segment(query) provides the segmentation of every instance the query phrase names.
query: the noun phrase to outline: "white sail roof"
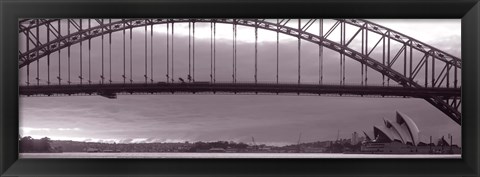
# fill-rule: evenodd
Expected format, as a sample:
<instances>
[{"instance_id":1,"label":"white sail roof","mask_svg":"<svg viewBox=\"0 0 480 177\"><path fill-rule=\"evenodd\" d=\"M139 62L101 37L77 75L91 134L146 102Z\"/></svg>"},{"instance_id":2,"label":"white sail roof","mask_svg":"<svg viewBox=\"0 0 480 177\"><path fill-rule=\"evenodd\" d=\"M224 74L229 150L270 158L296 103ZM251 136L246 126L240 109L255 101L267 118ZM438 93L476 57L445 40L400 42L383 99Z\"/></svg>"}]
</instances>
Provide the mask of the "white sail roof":
<instances>
[{"instance_id":1,"label":"white sail roof","mask_svg":"<svg viewBox=\"0 0 480 177\"><path fill-rule=\"evenodd\" d=\"M397 123L402 124L400 123L405 123L405 124L407 128L414 145L417 145L419 142L419 129L415 123L410 117L405 114L401 113L402 112L397 111L397 117L396 115L397 121Z\"/></svg>"},{"instance_id":2,"label":"white sail roof","mask_svg":"<svg viewBox=\"0 0 480 177\"><path fill-rule=\"evenodd\" d=\"M401 137L401 139L402 143L406 143L405 144L409 142L413 144L413 142L410 137L408 130L404 128L395 122L392 123L390 120L386 120L387 127L389 127L394 130L397 135Z\"/></svg>"},{"instance_id":3,"label":"white sail roof","mask_svg":"<svg viewBox=\"0 0 480 177\"><path fill-rule=\"evenodd\" d=\"M372 139L377 138L379 133L385 134L386 138L387 138L391 141L397 140L405 144L411 144L416 146L419 142L419 130L417 126L413 120L410 117L398 111L396 113L396 121L384 120L384 126L374 126L374 136L376 137L372 137L364 132L366 136Z\"/></svg>"}]
</instances>

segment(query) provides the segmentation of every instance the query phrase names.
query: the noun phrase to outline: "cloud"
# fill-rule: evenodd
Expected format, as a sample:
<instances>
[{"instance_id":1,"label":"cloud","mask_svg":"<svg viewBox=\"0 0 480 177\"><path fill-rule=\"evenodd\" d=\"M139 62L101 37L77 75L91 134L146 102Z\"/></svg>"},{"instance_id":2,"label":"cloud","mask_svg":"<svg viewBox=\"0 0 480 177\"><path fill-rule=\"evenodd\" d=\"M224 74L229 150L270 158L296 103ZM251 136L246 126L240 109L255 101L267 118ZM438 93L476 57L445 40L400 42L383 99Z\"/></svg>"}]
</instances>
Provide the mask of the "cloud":
<instances>
[{"instance_id":1,"label":"cloud","mask_svg":"<svg viewBox=\"0 0 480 177\"><path fill-rule=\"evenodd\" d=\"M260 142L295 142L299 132L303 132L302 141L330 140L336 137L336 131L340 129L342 138L348 138L353 131L361 132L370 130L375 125L379 125L384 118L393 118L397 109L414 118L423 133L437 137L443 134L453 133L455 137L460 137L460 127L425 101L418 99L378 98L290 96L262 96L248 95L244 96L212 95L156 95L139 97L133 96L123 96L118 99L126 99L131 101L121 101L116 104L122 110L132 110L129 115L135 115L142 111L151 112L147 115L133 117L118 114L113 121L108 115L102 118L85 116L81 114L58 117L42 117L43 121L52 122L59 120L71 120L54 126L67 127L75 125L82 131L62 131L54 132L49 128L51 133L41 132L31 133L42 136L93 137L90 139L112 139L118 142L140 142L197 141L235 140L234 141L250 142L253 135ZM79 105L87 100L108 105L111 100L98 97L81 97L73 100L68 97L52 97L51 99L63 104ZM104 113L102 105L88 110L91 112ZM145 103L144 108L138 109L131 106L140 103ZM28 122L33 117L23 118L22 122ZM52 125L37 123L50 128ZM158 116L153 115L156 111Z\"/></svg>"},{"instance_id":2,"label":"cloud","mask_svg":"<svg viewBox=\"0 0 480 177\"><path fill-rule=\"evenodd\" d=\"M80 131L80 129L78 128L59 128L56 130L63 131Z\"/></svg>"},{"instance_id":3,"label":"cloud","mask_svg":"<svg viewBox=\"0 0 480 177\"><path fill-rule=\"evenodd\" d=\"M21 134L26 134L34 132L37 132L37 134L39 130L41 132L44 131L50 131L50 129L48 128L37 128L25 127L21 127L20 130L21 130Z\"/></svg>"},{"instance_id":4,"label":"cloud","mask_svg":"<svg viewBox=\"0 0 480 177\"><path fill-rule=\"evenodd\" d=\"M28 127L24 127L20 126L20 135L25 136L29 136L41 134L54 134L52 135L64 133L70 131L81 131L81 129L77 128L40 128Z\"/></svg>"}]
</instances>

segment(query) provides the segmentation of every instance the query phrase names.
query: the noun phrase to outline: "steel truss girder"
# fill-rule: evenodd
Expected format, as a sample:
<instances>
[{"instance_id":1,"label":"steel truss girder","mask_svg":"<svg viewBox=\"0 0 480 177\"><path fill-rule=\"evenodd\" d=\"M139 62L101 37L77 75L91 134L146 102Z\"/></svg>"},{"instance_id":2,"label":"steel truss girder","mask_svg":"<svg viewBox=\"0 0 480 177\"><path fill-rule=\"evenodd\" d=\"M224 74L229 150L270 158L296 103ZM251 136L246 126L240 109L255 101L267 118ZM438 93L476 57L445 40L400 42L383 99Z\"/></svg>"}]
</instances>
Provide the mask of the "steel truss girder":
<instances>
[{"instance_id":1,"label":"steel truss girder","mask_svg":"<svg viewBox=\"0 0 480 177\"><path fill-rule=\"evenodd\" d=\"M452 64L460 69L462 63L460 58L454 56L427 44L413 38L391 29L382 26L366 20L360 19L335 19L340 21L356 26L360 28L365 28L370 31L380 35L385 36L400 43L406 43L407 46L414 48L419 51L425 52L432 52L432 56L437 59L444 62Z\"/></svg>"},{"instance_id":2,"label":"steel truss girder","mask_svg":"<svg viewBox=\"0 0 480 177\"><path fill-rule=\"evenodd\" d=\"M349 57L379 72L403 86L408 87L422 88L422 86L398 72L366 55L349 48L349 47L327 39L328 35L320 36L298 29L286 26L288 21L283 23L283 25L256 19L124 19L107 24L100 23L100 25L87 29L83 29L77 28L79 31L63 36L22 53L19 57L19 66L20 68L51 53L80 42L117 31L148 25L185 22L212 22L232 24L254 27L277 32L285 34L323 46ZM404 45L429 54L434 58L461 69L461 60L453 56L421 42L412 38L382 26L364 20L356 19L349 20L343 19L336 19L337 21L331 30L334 30L336 26L341 23L345 23L353 25L381 35L390 39L403 43ZM460 112L440 97L430 97L425 99L450 117L456 122L461 124L461 116ZM38 28L43 25L53 22L57 20L45 20L34 25L21 27L20 32L31 29ZM52 44L56 44L56 48L51 48Z\"/></svg>"}]
</instances>

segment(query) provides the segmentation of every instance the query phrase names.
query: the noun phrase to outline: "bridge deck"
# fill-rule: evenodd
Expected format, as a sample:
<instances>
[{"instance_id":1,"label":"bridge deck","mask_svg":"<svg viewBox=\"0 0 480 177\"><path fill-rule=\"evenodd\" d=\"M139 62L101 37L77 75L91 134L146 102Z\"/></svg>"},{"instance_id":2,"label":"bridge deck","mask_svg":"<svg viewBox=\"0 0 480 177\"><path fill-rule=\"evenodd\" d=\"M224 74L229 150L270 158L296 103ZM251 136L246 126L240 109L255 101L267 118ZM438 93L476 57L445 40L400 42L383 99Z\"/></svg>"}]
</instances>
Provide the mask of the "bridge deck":
<instances>
[{"instance_id":1,"label":"bridge deck","mask_svg":"<svg viewBox=\"0 0 480 177\"><path fill-rule=\"evenodd\" d=\"M457 88L421 88L374 86L342 85L287 84L239 83L210 83L206 82L178 83L161 83L152 83L100 84L66 85L50 85L20 86L19 91L20 95L27 96L42 96L40 95L53 96L87 94L92 94L113 97L117 94L128 94L145 93L149 94L162 93L201 93L205 92L214 93L218 92L236 93L286 93L307 94L330 95L347 95L370 96L383 96L404 97L427 98L425 97L439 96L445 98L461 97L461 89Z\"/></svg>"}]
</instances>

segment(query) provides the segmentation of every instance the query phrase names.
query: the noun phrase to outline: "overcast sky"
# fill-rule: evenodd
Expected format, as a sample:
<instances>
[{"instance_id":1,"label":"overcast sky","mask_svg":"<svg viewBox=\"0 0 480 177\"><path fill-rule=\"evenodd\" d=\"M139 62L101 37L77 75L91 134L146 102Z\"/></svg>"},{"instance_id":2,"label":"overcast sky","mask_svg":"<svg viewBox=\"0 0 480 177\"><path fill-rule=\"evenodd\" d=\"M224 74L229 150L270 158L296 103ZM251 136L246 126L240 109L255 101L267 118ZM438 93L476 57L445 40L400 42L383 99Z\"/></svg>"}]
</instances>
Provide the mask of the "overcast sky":
<instances>
[{"instance_id":1,"label":"overcast sky","mask_svg":"<svg viewBox=\"0 0 480 177\"><path fill-rule=\"evenodd\" d=\"M340 129L340 138L350 138L353 132L372 131L374 125L382 125L384 119L394 120L396 111L402 112L410 116L417 124L421 132L421 139L427 142L430 135L436 138L453 134L455 143L460 145L461 127L440 111L424 100L411 98L375 98L353 97L248 95L151 95L134 96L120 95L116 100L97 96L50 97L20 97L20 135L38 138L47 136L53 139L66 139L84 141L131 142L160 142L213 141L217 140L251 142L251 137L255 137L256 142L280 145L297 142L299 133L303 133L301 142L335 140ZM461 20L426 19L422 20L382 19L375 19L371 21L403 33L454 55L460 57ZM249 82L253 81L254 64L254 33L253 28L238 26L237 73L239 81ZM274 82L276 73L276 33L259 29L258 65L259 69L258 76L260 82ZM217 24L217 81L230 81L232 73L232 25ZM196 81L210 81L210 24L196 24ZM296 82L297 74L296 66L297 58L296 38L280 34L280 82ZM175 80L179 77L187 78L188 73L188 24L175 24ZM166 72L165 25L155 25L154 30L154 61L153 80L164 81ZM318 83L318 45L302 41L302 83ZM139 82L144 81L144 27L134 29L134 53L133 80ZM121 31L112 36L112 80L120 82L123 72L123 44ZM324 54L324 83L338 84L339 80L338 53L325 49ZM92 69L91 80L98 83L101 73L101 48L100 39L92 39ZM346 82L350 84L361 84L360 65L347 57ZM55 83L58 72L58 54L52 54L51 73L50 80ZM88 42L82 44L84 50L83 77L88 78L88 60ZM372 85L382 84L381 75L370 69L368 73L369 81ZM62 50L61 75L66 83L66 50ZM72 52L72 63L79 64L78 44ZM46 63L41 62L41 83L46 82ZM78 82L79 68L72 68L72 82ZM25 69L21 69L20 84L26 83ZM318 25L314 24L308 31L318 35ZM347 38L353 34L356 30L347 28ZM357 37L352 43L352 48L359 47ZM334 22L326 20L325 30ZM150 47L146 55L150 63ZM30 75L30 82L34 82L35 75ZM149 67L146 74L150 77L152 72ZM380 54L376 50L372 53L373 57ZM399 61L393 68L404 65ZM32 67L30 73L36 73L36 68ZM369 46L373 46L376 41L369 41ZM109 72L107 68L105 76L109 78ZM330 36L340 36L334 32ZM104 48L108 49L108 39ZM295 27L296 23L292 22L290 26ZM107 51L105 59L108 60L109 56ZM127 49L129 48L127 30ZM20 48L26 47L21 42ZM127 50L127 62L129 54Z\"/></svg>"}]
</instances>

